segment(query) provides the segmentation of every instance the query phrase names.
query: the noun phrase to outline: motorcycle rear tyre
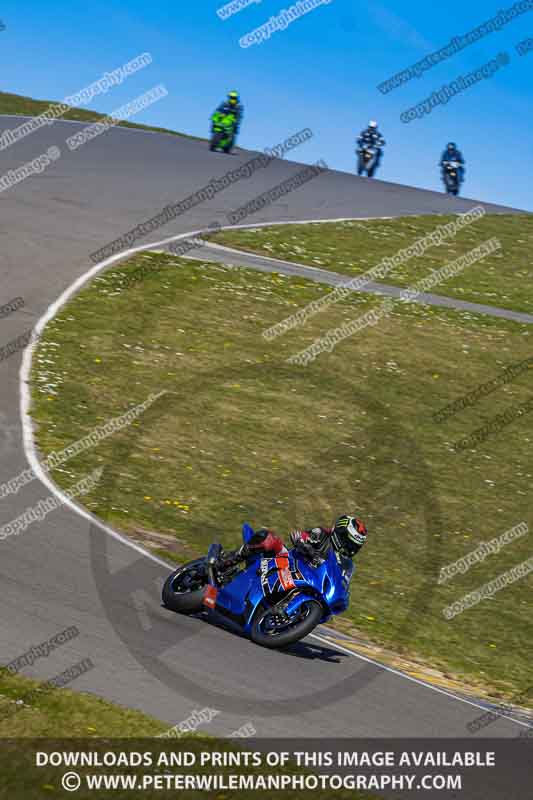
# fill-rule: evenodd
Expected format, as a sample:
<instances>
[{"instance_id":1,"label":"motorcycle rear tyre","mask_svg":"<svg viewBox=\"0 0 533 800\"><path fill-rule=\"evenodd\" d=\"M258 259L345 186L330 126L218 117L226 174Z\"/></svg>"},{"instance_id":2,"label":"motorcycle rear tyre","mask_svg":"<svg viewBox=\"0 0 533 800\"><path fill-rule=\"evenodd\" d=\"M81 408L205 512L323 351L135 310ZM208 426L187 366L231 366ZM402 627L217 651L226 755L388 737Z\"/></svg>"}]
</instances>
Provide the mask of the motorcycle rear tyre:
<instances>
[{"instance_id":1,"label":"motorcycle rear tyre","mask_svg":"<svg viewBox=\"0 0 533 800\"><path fill-rule=\"evenodd\" d=\"M162 592L162 597L163 605L169 609L177 613L189 614L198 613L204 609L203 600L205 587L193 591L176 593L173 589L175 579L178 574L183 573L189 568L205 562L205 559L198 559L179 567L171 573L165 582Z\"/></svg>"}]
</instances>

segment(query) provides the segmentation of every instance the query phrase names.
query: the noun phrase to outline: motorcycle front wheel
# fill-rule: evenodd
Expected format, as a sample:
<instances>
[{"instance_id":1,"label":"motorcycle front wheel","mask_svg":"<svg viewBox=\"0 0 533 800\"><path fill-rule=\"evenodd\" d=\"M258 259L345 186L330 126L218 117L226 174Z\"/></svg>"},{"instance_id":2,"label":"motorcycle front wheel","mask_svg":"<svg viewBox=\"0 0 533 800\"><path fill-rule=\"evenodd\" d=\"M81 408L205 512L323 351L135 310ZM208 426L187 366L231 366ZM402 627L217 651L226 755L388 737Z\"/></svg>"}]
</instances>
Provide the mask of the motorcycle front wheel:
<instances>
[{"instance_id":1,"label":"motorcycle front wheel","mask_svg":"<svg viewBox=\"0 0 533 800\"><path fill-rule=\"evenodd\" d=\"M213 151L219 148L220 144L224 137L224 133L222 132L217 132L213 134L213 135L210 142L210 150Z\"/></svg>"},{"instance_id":2,"label":"motorcycle front wheel","mask_svg":"<svg viewBox=\"0 0 533 800\"><path fill-rule=\"evenodd\" d=\"M191 614L203 611L203 600L205 587L208 581L206 558L201 558L179 567L171 573L165 582L162 592L162 601L164 606L177 613Z\"/></svg>"},{"instance_id":3,"label":"motorcycle front wheel","mask_svg":"<svg viewBox=\"0 0 533 800\"><path fill-rule=\"evenodd\" d=\"M318 625L324 614L323 609L319 602L310 598L299 606L297 613L286 621L281 621L274 608L262 608L256 615L252 626L251 637L254 642L262 646L270 648L279 648L286 647L300 640L306 636Z\"/></svg>"}]
</instances>

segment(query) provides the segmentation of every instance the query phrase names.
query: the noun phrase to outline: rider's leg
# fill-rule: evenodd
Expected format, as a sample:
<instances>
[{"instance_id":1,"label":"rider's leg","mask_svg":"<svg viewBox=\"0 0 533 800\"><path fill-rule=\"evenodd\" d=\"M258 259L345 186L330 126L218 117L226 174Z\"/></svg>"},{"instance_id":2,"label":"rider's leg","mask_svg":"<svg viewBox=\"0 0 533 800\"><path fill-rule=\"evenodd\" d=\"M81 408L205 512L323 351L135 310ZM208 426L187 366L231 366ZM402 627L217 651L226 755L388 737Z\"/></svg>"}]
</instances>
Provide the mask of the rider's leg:
<instances>
[{"instance_id":1,"label":"rider's leg","mask_svg":"<svg viewBox=\"0 0 533 800\"><path fill-rule=\"evenodd\" d=\"M376 159L371 171L370 177L372 177L377 170L380 165L382 157L382 150L378 148Z\"/></svg>"},{"instance_id":2,"label":"rider's leg","mask_svg":"<svg viewBox=\"0 0 533 800\"><path fill-rule=\"evenodd\" d=\"M230 153L234 147L236 143L238 132L238 128L234 130L234 131L230 141L225 149L225 152Z\"/></svg>"}]
</instances>

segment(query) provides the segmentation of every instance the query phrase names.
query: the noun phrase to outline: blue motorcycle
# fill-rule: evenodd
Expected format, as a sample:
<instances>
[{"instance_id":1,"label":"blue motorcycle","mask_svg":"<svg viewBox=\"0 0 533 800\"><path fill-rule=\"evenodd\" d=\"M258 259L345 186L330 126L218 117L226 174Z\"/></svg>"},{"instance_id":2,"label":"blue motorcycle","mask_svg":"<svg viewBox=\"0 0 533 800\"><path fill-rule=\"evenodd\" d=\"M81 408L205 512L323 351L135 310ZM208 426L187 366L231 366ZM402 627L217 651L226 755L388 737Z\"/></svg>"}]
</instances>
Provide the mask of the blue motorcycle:
<instances>
[{"instance_id":1,"label":"blue motorcycle","mask_svg":"<svg viewBox=\"0 0 533 800\"><path fill-rule=\"evenodd\" d=\"M349 604L350 584L354 569L352 560L338 553L331 546L324 556L311 558L296 548L291 549L287 555L271 558L258 556L247 561L243 569L225 555L222 546L215 543L210 546L207 556L179 567L171 573L164 585L162 595L163 605L173 611L187 614L204 613L214 622L222 623L249 637L256 643L269 648L280 648L293 644L308 635L317 625L346 610ZM243 540L246 545L255 533L246 522L242 530Z\"/></svg>"}]
</instances>

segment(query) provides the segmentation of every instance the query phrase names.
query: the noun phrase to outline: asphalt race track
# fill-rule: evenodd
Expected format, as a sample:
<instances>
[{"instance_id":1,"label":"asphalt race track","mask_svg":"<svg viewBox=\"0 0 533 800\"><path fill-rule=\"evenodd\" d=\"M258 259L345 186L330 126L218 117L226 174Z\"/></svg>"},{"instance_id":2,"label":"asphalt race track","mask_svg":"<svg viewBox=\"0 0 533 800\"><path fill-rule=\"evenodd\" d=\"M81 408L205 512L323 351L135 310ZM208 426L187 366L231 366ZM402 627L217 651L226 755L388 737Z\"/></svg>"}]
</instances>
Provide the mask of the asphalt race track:
<instances>
[{"instance_id":1,"label":"asphalt race track","mask_svg":"<svg viewBox=\"0 0 533 800\"><path fill-rule=\"evenodd\" d=\"M0 542L1 662L8 662L73 624L81 635L36 662L25 674L46 679L88 656L95 667L77 680L71 688L92 692L129 707L138 708L173 725L207 705L219 712L205 731L225 735L251 721L259 736L466 736L466 724L483 712L469 703L368 662L336 644L324 632L286 653L271 652L199 620L176 617L160 607L160 588L167 569L104 532L66 506L19 536ZM1 320L0 347L27 331L68 286L94 266L90 254L130 229L252 157L242 150L231 158L209 153L206 144L184 138L115 128L71 154L63 141L77 129L75 124L60 122L37 132L0 153L1 175L57 145L62 157L44 172L0 193L0 230L1 304L21 295L26 307ZM449 213L468 210L475 202L332 171L322 175L245 221L254 222ZM205 227L215 219L226 225L225 214L302 169L294 162L277 160L134 244L146 244ZM19 404L21 352L0 363L0 484L26 468ZM0 502L0 526L50 494L38 480ZM523 728L516 722L503 718L486 729L489 736L517 736ZM0 129L15 127L22 118L1 117ZM513 210L486 205L487 212L509 212Z\"/></svg>"}]
</instances>

